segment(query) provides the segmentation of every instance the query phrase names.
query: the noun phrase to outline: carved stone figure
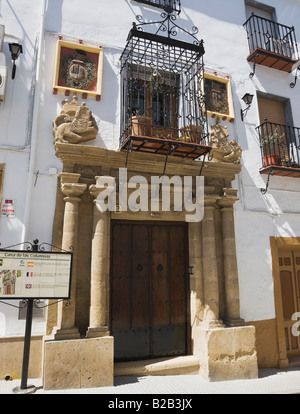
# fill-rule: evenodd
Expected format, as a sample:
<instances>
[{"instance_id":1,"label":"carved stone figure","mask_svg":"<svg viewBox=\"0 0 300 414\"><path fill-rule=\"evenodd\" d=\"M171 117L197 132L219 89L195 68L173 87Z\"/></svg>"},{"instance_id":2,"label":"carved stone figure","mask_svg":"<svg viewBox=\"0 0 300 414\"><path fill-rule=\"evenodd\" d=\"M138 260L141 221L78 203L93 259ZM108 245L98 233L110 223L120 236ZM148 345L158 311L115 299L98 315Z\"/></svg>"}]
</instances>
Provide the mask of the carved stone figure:
<instances>
[{"instance_id":1,"label":"carved stone figure","mask_svg":"<svg viewBox=\"0 0 300 414\"><path fill-rule=\"evenodd\" d=\"M75 94L71 102L67 99L62 102L63 106L60 114L53 120L53 134L55 142L68 143L75 144L95 139L98 132L98 127L90 109L86 105L84 102L79 105L77 97Z\"/></svg>"},{"instance_id":2,"label":"carved stone figure","mask_svg":"<svg viewBox=\"0 0 300 414\"><path fill-rule=\"evenodd\" d=\"M210 144L213 150L213 155L215 159L221 161L226 162L230 162L236 164L240 163L241 156L242 150L239 144L235 140L228 141L229 134L226 126L222 126L219 118L216 123L211 125L211 131Z\"/></svg>"}]
</instances>

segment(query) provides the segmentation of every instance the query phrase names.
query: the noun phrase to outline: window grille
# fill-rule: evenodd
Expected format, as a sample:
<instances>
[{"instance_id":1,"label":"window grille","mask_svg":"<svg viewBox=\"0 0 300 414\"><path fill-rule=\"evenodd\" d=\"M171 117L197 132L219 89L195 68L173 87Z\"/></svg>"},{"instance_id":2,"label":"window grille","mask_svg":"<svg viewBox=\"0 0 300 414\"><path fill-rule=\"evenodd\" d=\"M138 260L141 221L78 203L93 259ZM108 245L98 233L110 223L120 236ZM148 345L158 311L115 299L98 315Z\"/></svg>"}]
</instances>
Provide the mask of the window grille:
<instances>
[{"instance_id":1,"label":"window grille","mask_svg":"<svg viewBox=\"0 0 300 414\"><path fill-rule=\"evenodd\" d=\"M179 13L180 13L181 9L181 4L180 0L136 0L137 2L146 4L169 10L171 11L175 11Z\"/></svg>"},{"instance_id":2,"label":"window grille","mask_svg":"<svg viewBox=\"0 0 300 414\"><path fill-rule=\"evenodd\" d=\"M190 43L171 38L170 34L174 28L168 30L170 36L166 37L140 30L135 24L129 34L126 46L121 57L121 81L122 85L121 102L121 148L125 146L130 137L141 137L140 144L134 149L153 151L153 147L144 144L151 142L151 138L174 142L174 148L181 144L194 144L191 149L195 158L202 154L198 152L197 146L208 146L208 136L205 97L203 89L204 81L204 65L203 58L204 50L203 41ZM189 156L190 148L182 154Z\"/></svg>"}]
</instances>

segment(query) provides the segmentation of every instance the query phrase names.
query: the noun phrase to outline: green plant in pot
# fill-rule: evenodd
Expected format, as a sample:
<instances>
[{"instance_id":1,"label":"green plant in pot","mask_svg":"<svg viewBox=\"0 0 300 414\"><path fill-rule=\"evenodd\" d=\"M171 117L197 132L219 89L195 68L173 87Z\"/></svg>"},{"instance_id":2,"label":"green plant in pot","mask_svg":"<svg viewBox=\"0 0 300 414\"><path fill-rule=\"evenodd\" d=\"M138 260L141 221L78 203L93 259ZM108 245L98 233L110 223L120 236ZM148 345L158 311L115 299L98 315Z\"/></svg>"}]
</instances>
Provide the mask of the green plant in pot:
<instances>
[{"instance_id":1,"label":"green plant in pot","mask_svg":"<svg viewBox=\"0 0 300 414\"><path fill-rule=\"evenodd\" d=\"M260 144L263 151L264 159L264 164L267 165L279 165L279 154L280 150L279 146L284 136L284 133L280 134L278 132L277 126L274 131L271 131L266 128L263 128L262 136L261 136L260 140Z\"/></svg>"}]
</instances>

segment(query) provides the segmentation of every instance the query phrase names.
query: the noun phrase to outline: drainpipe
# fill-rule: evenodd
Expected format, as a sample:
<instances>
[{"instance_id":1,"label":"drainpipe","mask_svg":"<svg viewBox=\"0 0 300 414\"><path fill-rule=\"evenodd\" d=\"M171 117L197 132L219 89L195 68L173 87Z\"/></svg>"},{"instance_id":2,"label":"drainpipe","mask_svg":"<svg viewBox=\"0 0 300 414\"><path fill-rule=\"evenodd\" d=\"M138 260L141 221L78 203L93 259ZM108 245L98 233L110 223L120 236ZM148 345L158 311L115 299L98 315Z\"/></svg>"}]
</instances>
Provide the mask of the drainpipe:
<instances>
[{"instance_id":1,"label":"drainpipe","mask_svg":"<svg viewBox=\"0 0 300 414\"><path fill-rule=\"evenodd\" d=\"M30 211L31 205L32 193L34 182L34 174L36 154L37 142L38 116L39 118L40 88L41 72L43 49L44 35L45 17L47 0L43 0L42 5L42 10L41 14L39 36L38 47L36 75L35 83L34 104L32 125L31 140L31 148L30 155L26 197L25 204L24 217L23 221L21 242L27 241L28 230Z\"/></svg>"}]
</instances>

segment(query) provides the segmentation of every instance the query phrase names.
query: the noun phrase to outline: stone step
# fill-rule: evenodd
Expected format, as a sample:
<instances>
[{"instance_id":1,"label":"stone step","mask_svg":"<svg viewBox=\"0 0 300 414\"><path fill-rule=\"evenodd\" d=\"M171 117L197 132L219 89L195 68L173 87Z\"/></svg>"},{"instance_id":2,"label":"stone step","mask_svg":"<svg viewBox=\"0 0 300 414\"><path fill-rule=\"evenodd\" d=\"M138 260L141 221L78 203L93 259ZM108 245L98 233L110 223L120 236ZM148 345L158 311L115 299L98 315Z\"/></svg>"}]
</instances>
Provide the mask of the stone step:
<instances>
[{"instance_id":1,"label":"stone step","mask_svg":"<svg viewBox=\"0 0 300 414\"><path fill-rule=\"evenodd\" d=\"M195 356L189 355L187 356L182 356L165 358L151 359L147 360L135 361L123 362L115 363L114 368L114 376L133 375L137 375L141 376L150 375L167 375L194 374L198 374L200 368L199 359Z\"/></svg>"}]
</instances>

